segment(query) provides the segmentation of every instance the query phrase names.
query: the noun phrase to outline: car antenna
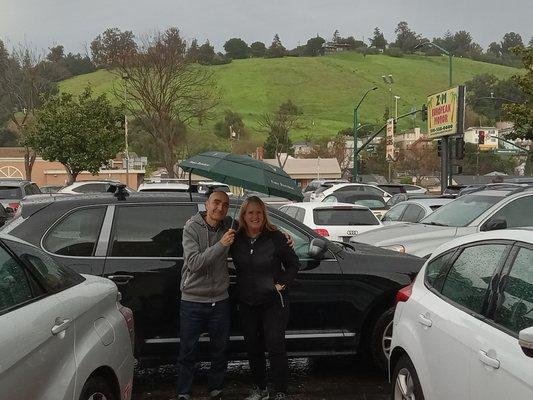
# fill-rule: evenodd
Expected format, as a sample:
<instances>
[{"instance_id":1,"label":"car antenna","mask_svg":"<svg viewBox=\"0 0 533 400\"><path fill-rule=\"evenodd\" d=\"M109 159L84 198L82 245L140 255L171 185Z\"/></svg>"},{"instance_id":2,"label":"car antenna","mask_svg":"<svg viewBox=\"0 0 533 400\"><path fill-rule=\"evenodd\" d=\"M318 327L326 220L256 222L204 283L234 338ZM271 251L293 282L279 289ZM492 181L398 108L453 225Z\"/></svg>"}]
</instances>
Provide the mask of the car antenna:
<instances>
[{"instance_id":1,"label":"car antenna","mask_svg":"<svg viewBox=\"0 0 533 400\"><path fill-rule=\"evenodd\" d=\"M128 196L130 195L129 193L126 189L126 185L124 184L119 184L114 194L115 197L120 201L125 201Z\"/></svg>"}]
</instances>

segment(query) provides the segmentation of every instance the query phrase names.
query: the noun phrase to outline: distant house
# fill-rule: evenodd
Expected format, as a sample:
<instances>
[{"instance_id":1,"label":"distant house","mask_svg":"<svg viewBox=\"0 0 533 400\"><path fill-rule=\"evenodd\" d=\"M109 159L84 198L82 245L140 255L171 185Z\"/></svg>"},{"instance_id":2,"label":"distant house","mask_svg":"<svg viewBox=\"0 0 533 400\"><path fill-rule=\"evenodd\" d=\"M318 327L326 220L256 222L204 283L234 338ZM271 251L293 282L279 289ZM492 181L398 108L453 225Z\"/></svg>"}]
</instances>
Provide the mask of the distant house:
<instances>
[{"instance_id":1,"label":"distant house","mask_svg":"<svg viewBox=\"0 0 533 400\"><path fill-rule=\"evenodd\" d=\"M494 127L470 127L464 131L464 139L465 143L471 143L477 145L479 144L479 149L482 151L496 150L499 146L498 139L499 131ZM481 136L484 143L479 143Z\"/></svg>"},{"instance_id":2,"label":"distant house","mask_svg":"<svg viewBox=\"0 0 533 400\"><path fill-rule=\"evenodd\" d=\"M337 53L350 50L350 45L348 44L332 42L327 42L322 45L324 55L333 54Z\"/></svg>"},{"instance_id":3,"label":"distant house","mask_svg":"<svg viewBox=\"0 0 533 400\"><path fill-rule=\"evenodd\" d=\"M312 145L310 142L306 141L298 141L293 143L292 148L293 152L296 157L310 153L312 149Z\"/></svg>"},{"instance_id":4,"label":"distant house","mask_svg":"<svg viewBox=\"0 0 533 400\"><path fill-rule=\"evenodd\" d=\"M341 178L341 170L337 159L333 158L294 158L289 156L284 166L284 170L292 179L296 180L301 187L305 187L311 180L323 178L324 179L337 179ZM264 159L263 161L272 165L278 166L278 162L277 159Z\"/></svg>"}]
</instances>

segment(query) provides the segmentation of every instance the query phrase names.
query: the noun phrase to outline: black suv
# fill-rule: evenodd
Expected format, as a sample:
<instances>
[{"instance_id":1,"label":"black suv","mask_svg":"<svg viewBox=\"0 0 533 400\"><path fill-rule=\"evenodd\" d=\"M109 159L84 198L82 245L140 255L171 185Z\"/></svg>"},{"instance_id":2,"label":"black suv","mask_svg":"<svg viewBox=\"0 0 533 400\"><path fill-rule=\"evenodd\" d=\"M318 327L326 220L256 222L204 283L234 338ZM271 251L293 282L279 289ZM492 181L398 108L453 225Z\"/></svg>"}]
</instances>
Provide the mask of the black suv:
<instances>
[{"instance_id":1,"label":"black suv","mask_svg":"<svg viewBox=\"0 0 533 400\"><path fill-rule=\"evenodd\" d=\"M179 338L179 278L183 263L182 232L185 222L199 210L205 209L205 197L183 193L134 193L124 197L119 194L101 194L46 197L23 202L20 215L4 228L5 232L41 247L59 262L79 272L106 276L117 284L122 294L122 303L135 311L136 355L142 362L175 360ZM423 259L365 245L336 244L320 238L315 232L287 215L274 209L269 209L269 216L274 224L292 236L301 264L301 269L291 289L291 316L287 333L287 349L293 355L347 354L366 349L378 366L386 367L395 298L398 289L410 283L423 264ZM245 350L235 303L233 303L231 342L231 351L234 358L242 356ZM235 283L234 269L230 262L231 296ZM238 205L233 201L228 215L233 215ZM208 338L201 338L201 346L207 346Z\"/></svg>"}]
</instances>

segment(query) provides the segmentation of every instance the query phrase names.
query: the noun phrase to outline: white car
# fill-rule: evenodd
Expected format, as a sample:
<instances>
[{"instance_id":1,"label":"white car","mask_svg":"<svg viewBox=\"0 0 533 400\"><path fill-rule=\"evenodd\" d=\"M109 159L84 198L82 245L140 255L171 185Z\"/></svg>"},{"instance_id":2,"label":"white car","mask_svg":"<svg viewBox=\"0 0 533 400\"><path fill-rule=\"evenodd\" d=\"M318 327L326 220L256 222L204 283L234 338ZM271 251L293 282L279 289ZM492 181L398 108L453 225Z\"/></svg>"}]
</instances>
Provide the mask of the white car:
<instances>
[{"instance_id":1,"label":"white car","mask_svg":"<svg viewBox=\"0 0 533 400\"><path fill-rule=\"evenodd\" d=\"M320 202L326 197L339 191L344 192L360 192L360 193L377 195L382 196L385 202L391 198L391 194L375 186L371 185L356 183L344 183L340 184L336 184L332 186L323 186L316 190L310 197L310 202Z\"/></svg>"},{"instance_id":2,"label":"white car","mask_svg":"<svg viewBox=\"0 0 533 400\"><path fill-rule=\"evenodd\" d=\"M94 181L79 181L72 184L64 187L60 189L57 193L68 194L98 193L104 193L108 192L115 193L116 188L124 184L119 181L105 180L96 180ZM125 188L129 193L134 192L134 190L128 187Z\"/></svg>"},{"instance_id":3,"label":"white car","mask_svg":"<svg viewBox=\"0 0 533 400\"><path fill-rule=\"evenodd\" d=\"M438 248L422 268L414 283L398 292L389 361L394 399L426 399L437 400L460 399L533 400L533 228L487 232L463 237L449 242Z\"/></svg>"},{"instance_id":4,"label":"white car","mask_svg":"<svg viewBox=\"0 0 533 400\"><path fill-rule=\"evenodd\" d=\"M427 198L422 198L409 200L401 202L395 205L386 212L380 220L385 224L390 224L400 222L406 222L417 223L437 209L453 200L452 198L429 197Z\"/></svg>"},{"instance_id":5,"label":"white car","mask_svg":"<svg viewBox=\"0 0 533 400\"><path fill-rule=\"evenodd\" d=\"M189 188L189 185L185 183L172 181L146 181L141 183L138 188L138 192L188 192Z\"/></svg>"},{"instance_id":6,"label":"white car","mask_svg":"<svg viewBox=\"0 0 533 400\"><path fill-rule=\"evenodd\" d=\"M417 185L407 184L402 185L404 186L406 193L419 194L425 194L429 191L425 188Z\"/></svg>"},{"instance_id":7,"label":"white car","mask_svg":"<svg viewBox=\"0 0 533 400\"><path fill-rule=\"evenodd\" d=\"M18 239L5 235L0 235L0 398L8 400L14 399L49 400L93 400L100 399L129 400L131 396L134 364L133 351L133 316L131 310L120 305L117 287L111 280L95 276L78 274L69 269L59 266L43 251Z\"/></svg>"},{"instance_id":8,"label":"white car","mask_svg":"<svg viewBox=\"0 0 533 400\"><path fill-rule=\"evenodd\" d=\"M364 232L381 227L381 223L373 213L367 207L343 203L316 203L304 202L302 203L294 203L280 207L281 211L301 222L329 240L348 242L350 238Z\"/></svg>"}]
</instances>

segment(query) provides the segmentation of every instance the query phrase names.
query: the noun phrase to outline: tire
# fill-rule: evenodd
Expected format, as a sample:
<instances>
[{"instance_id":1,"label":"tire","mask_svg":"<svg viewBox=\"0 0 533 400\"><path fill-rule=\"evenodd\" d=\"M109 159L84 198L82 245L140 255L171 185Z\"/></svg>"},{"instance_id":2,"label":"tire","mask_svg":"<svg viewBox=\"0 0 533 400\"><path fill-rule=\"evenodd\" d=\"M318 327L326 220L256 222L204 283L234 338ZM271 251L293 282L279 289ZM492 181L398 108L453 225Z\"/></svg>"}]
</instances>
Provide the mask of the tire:
<instances>
[{"instance_id":1,"label":"tire","mask_svg":"<svg viewBox=\"0 0 533 400\"><path fill-rule=\"evenodd\" d=\"M395 308L391 307L382 313L376 320L370 332L369 344L370 348L368 349L370 357L370 359L374 366L383 372L387 372L388 368L388 359L390 354L390 350L392 335L392 330Z\"/></svg>"},{"instance_id":2,"label":"tire","mask_svg":"<svg viewBox=\"0 0 533 400\"><path fill-rule=\"evenodd\" d=\"M391 400L424 400L424 396L416 370L412 362L408 356L404 354L398 361L394 369L392 376L392 381L393 386Z\"/></svg>"},{"instance_id":3,"label":"tire","mask_svg":"<svg viewBox=\"0 0 533 400\"><path fill-rule=\"evenodd\" d=\"M89 378L83 387L80 397L80 400L121 400L116 398L115 394L112 389L108 382L104 379L98 376L94 376Z\"/></svg>"}]
</instances>

